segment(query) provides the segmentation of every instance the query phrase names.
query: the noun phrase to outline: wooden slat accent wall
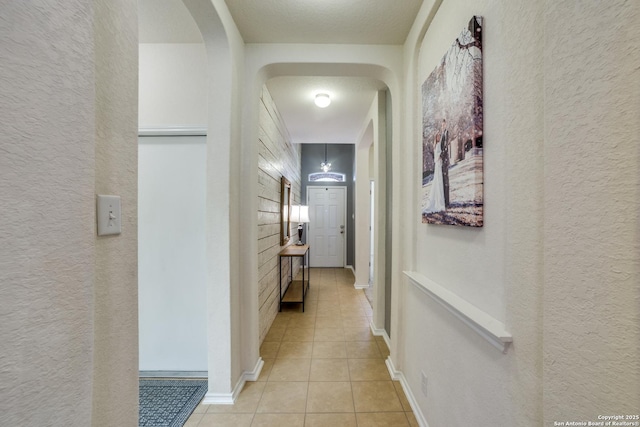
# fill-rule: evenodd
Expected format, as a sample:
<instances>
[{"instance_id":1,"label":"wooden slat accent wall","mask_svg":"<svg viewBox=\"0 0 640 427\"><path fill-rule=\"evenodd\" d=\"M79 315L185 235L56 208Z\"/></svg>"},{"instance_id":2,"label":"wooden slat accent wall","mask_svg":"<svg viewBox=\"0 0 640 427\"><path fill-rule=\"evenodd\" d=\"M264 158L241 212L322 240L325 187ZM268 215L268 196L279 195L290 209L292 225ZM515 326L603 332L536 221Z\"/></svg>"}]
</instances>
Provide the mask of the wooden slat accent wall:
<instances>
[{"instance_id":1,"label":"wooden slat accent wall","mask_svg":"<svg viewBox=\"0 0 640 427\"><path fill-rule=\"evenodd\" d=\"M283 121L266 87L263 87L260 103L258 143L259 147L258 168L258 243L259 311L260 344L262 342L278 311L278 291L279 287L278 272L278 254L283 247L280 244L280 208L281 176L285 177L292 183L293 204L300 204L301 184L301 150L299 144L293 145ZM289 275L288 262L283 262L283 275ZM292 236L297 233L295 223L291 231ZM299 268L299 259L294 264L294 271Z\"/></svg>"}]
</instances>

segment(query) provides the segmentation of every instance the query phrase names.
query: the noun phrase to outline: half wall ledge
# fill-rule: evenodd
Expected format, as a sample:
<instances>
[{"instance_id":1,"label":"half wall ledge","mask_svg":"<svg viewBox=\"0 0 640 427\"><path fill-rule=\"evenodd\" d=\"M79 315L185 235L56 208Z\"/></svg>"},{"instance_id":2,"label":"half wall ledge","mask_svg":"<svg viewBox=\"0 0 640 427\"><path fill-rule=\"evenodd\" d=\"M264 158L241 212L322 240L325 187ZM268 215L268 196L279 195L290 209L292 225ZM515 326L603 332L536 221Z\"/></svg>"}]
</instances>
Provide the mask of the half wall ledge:
<instances>
[{"instance_id":1,"label":"half wall ledge","mask_svg":"<svg viewBox=\"0 0 640 427\"><path fill-rule=\"evenodd\" d=\"M432 281L425 276L419 273L411 271L404 271L404 273L412 284L437 302L499 350L506 354L509 346L513 341L512 335L506 331L504 324L450 291Z\"/></svg>"}]
</instances>

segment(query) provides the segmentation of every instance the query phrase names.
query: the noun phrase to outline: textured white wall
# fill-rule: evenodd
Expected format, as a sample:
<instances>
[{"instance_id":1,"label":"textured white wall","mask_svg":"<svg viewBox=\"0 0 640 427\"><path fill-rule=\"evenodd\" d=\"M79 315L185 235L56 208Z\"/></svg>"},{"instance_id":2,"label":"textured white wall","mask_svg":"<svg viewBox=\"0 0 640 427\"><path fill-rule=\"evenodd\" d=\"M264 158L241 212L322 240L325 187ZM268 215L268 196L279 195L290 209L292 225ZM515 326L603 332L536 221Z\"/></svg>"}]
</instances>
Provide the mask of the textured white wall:
<instances>
[{"instance_id":1,"label":"textured white wall","mask_svg":"<svg viewBox=\"0 0 640 427\"><path fill-rule=\"evenodd\" d=\"M417 270L500 320L504 321L504 231L502 227L506 217L506 210L494 208L504 204L506 183L504 177L506 160L503 148L505 144L493 142L503 139L499 117L504 106L500 99L505 93L496 89L501 84L502 68L507 65L498 60L491 60L508 48L507 43L500 31L495 28L502 20L501 12L491 15L490 1L481 1L474 3L475 10L470 10L465 2L445 0L439 9L424 38L418 59L416 96L421 92L421 85L431 73L449 47L474 14L487 15L487 31L483 31L484 79L484 103L498 113L485 118L484 137L487 142L484 147L484 171L485 191L485 203L487 209L484 228L426 225L418 227ZM421 162L422 156L421 147L413 145L414 154ZM421 123L421 102L414 113Z\"/></svg>"},{"instance_id":2,"label":"textured white wall","mask_svg":"<svg viewBox=\"0 0 640 427\"><path fill-rule=\"evenodd\" d=\"M510 409L515 420L513 425L534 426L542 424L541 403L542 399L541 356L541 343L543 331L541 323L542 290L540 285L542 276L542 247L541 231L544 218L542 204L544 165L542 161L543 112L542 103L541 58L543 47L542 38L539 31L543 18L539 3L526 1L509 2L503 1L486 8L498 18L487 15L487 30L506 43L505 49L494 49L495 61L500 63L498 74L493 80L495 88L504 87L493 104L497 111L493 115L498 121L494 132L496 144L502 144L505 162L503 178L506 182L501 209L505 209L504 240L504 322L516 341L509 350L506 367L502 374L506 379L506 395L510 396ZM489 215L494 208L487 204L485 212ZM498 27L494 32L491 28L493 20ZM491 60L488 52L485 61Z\"/></svg>"},{"instance_id":3,"label":"textured white wall","mask_svg":"<svg viewBox=\"0 0 640 427\"><path fill-rule=\"evenodd\" d=\"M541 312L542 182L543 164L535 161L542 153L543 104L541 71L542 37L537 28L542 24L541 5L532 3L488 1L476 3L470 11L463 1L444 1L419 45L416 80L411 85L415 101L413 141L421 139L421 85L457 35L475 13L485 18L483 32L485 129L485 226L480 229L419 224L417 193L414 197L415 213L414 225L417 237L413 268L505 323L517 342L503 355L423 293L405 282L400 351L405 357L398 361L430 426L495 425L535 426L542 423ZM413 176L408 184L419 194L421 146L414 143ZM420 382L423 371L428 376L428 396L423 395Z\"/></svg>"},{"instance_id":4,"label":"textured white wall","mask_svg":"<svg viewBox=\"0 0 640 427\"><path fill-rule=\"evenodd\" d=\"M544 61L545 132L544 229L544 392L545 422L579 418L593 419L601 414L639 414L640 408L640 152L638 145L640 130L640 29L637 24L640 14L640 3L617 0L602 4L598 2L547 2L544 17L545 50Z\"/></svg>"},{"instance_id":5,"label":"textured white wall","mask_svg":"<svg viewBox=\"0 0 640 427\"><path fill-rule=\"evenodd\" d=\"M63 9L56 1L30 2L4 2L0 16L0 125L3 130L0 137L0 347L0 426L32 425L86 426L91 424L92 374L94 301L93 297L95 224L94 171L95 165L93 12L90 2L77 0L66 3Z\"/></svg>"},{"instance_id":6,"label":"textured white wall","mask_svg":"<svg viewBox=\"0 0 640 427\"><path fill-rule=\"evenodd\" d=\"M0 51L2 59L2 107L3 129L0 192L3 221L1 226L0 279L1 348L0 425L137 425L136 212L136 159L137 97L137 28L136 1L104 2L71 1L62 10L57 2L3 4ZM97 238L95 228L95 193L121 194L123 202L123 235L109 238Z\"/></svg>"},{"instance_id":7,"label":"textured white wall","mask_svg":"<svg viewBox=\"0 0 640 427\"><path fill-rule=\"evenodd\" d=\"M135 426L138 419L138 377L137 211L137 170L138 40L136 0L98 0L94 2L95 26L96 114L96 150L95 193L121 195L122 209L122 234L117 236L97 237L95 243L96 258L95 263L94 385L94 404L92 417L94 426Z\"/></svg>"},{"instance_id":8,"label":"textured white wall","mask_svg":"<svg viewBox=\"0 0 640 427\"><path fill-rule=\"evenodd\" d=\"M637 86L639 57L632 40L637 40L638 4L620 1L605 6L578 2L555 3L488 1L476 2L472 11L464 1L448 0L441 3L423 39L418 28L413 35L420 49L415 80L408 82L413 115L406 123L414 156L418 159L421 121L420 86L456 35L474 14L484 16L485 196L485 227L476 230L420 224L418 215L419 161L412 161L413 176L402 178L413 190L415 246L409 240L404 247L408 269L419 271L502 321L515 338L507 355L501 354L407 281L402 287L398 353L393 354L430 426L496 425L549 426L555 421L597 420L597 414L637 412L640 399L639 244L637 229L640 158L633 136L638 134L638 92L630 89ZM423 371L429 377L427 397L421 393L420 376ZM426 26L432 16L425 10L417 27ZM411 36L406 46L409 57L413 48Z\"/></svg>"},{"instance_id":9,"label":"textured white wall","mask_svg":"<svg viewBox=\"0 0 640 427\"><path fill-rule=\"evenodd\" d=\"M206 51L203 43L140 43L139 48L139 70L140 74L139 87L139 124L140 128L157 127L170 127L187 126L206 127L208 121L207 114L207 93L205 89L207 85Z\"/></svg>"}]
</instances>

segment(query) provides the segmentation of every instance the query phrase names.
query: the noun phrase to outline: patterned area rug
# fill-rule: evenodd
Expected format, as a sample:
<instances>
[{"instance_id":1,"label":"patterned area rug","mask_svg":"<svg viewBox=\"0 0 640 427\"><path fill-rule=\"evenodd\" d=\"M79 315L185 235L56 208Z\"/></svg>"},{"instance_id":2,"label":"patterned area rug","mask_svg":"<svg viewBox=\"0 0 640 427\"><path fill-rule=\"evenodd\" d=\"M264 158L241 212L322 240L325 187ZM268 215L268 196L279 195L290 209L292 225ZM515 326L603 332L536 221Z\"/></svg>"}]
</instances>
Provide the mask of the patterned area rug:
<instances>
[{"instance_id":1,"label":"patterned area rug","mask_svg":"<svg viewBox=\"0 0 640 427\"><path fill-rule=\"evenodd\" d=\"M182 427L195 408L207 392L207 380L155 380L141 379L139 390L139 427Z\"/></svg>"}]
</instances>

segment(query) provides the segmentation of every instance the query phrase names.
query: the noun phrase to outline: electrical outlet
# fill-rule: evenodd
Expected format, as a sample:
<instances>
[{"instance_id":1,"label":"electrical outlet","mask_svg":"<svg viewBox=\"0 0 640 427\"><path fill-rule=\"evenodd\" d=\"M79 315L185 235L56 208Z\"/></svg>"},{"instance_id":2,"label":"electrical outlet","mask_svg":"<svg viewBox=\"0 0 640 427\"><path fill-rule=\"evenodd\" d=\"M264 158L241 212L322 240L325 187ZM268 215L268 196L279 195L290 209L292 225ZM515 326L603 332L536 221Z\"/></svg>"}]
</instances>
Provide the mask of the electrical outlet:
<instances>
[{"instance_id":1,"label":"electrical outlet","mask_svg":"<svg viewBox=\"0 0 640 427\"><path fill-rule=\"evenodd\" d=\"M421 372L421 389L424 396L426 397L428 393L427 388L428 383L428 379L426 375L423 370L423 372Z\"/></svg>"}]
</instances>

